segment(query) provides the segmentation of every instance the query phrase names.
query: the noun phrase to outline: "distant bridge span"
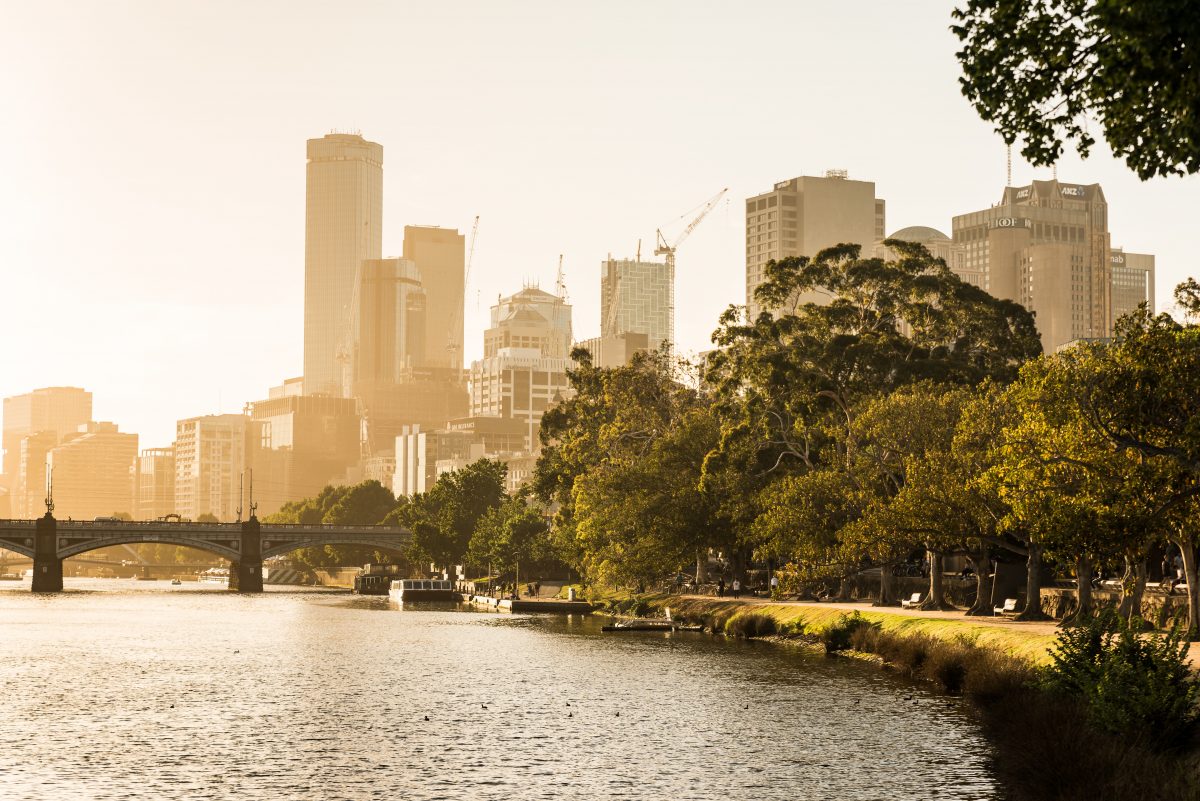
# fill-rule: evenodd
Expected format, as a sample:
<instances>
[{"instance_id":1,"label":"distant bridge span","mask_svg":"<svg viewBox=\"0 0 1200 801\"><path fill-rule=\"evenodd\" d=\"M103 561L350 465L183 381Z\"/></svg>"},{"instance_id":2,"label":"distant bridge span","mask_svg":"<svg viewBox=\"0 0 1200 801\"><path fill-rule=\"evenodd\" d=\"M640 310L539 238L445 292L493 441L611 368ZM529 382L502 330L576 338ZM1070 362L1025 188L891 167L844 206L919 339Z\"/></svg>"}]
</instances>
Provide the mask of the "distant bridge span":
<instances>
[{"instance_id":1,"label":"distant bridge span","mask_svg":"<svg viewBox=\"0 0 1200 801\"><path fill-rule=\"evenodd\" d=\"M243 592L261 592L263 588L261 571L263 559L285 554L300 548L345 544L400 550L411 542L411 533L405 528L389 526L347 526L312 524L262 524L254 516L242 523L207 523L156 521L59 521L48 514L36 520L0 520L0 547L25 555L34 561L33 592L54 592L62 590L62 563L64 559L99 548L140 543L163 543L191 547L216 554L231 561L230 588Z\"/></svg>"}]
</instances>

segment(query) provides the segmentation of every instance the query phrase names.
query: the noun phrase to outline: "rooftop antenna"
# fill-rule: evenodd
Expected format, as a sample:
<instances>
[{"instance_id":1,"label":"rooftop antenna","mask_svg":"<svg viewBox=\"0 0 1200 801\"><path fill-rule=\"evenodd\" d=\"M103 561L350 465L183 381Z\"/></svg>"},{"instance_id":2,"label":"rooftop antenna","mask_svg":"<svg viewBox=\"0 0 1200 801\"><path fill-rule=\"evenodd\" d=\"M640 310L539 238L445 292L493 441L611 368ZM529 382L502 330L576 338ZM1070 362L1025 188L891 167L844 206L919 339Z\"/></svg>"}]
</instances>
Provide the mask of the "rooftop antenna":
<instances>
[{"instance_id":1,"label":"rooftop antenna","mask_svg":"<svg viewBox=\"0 0 1200 801\"><path fill-rule=\"evenodd\" d=\"M1058 179L1057 168L1057 164L1056 163L1052 165L1052 172L1053 178L1056 182Z\"/></svg>"},{"instance_id":2,"label":"rooftop antenna","mask_svg":"<svg viewBox=\"0 0 1200 801\"><path fill-rule=\"evenodd\" d=\"M641 259L641 248L642 240L639 238L636 251L636 255L635 262L640 263Z\"/></svg>"},{"instance_id":3,"label":"rooftop antenna","mask_svg":"<svg viewBox=\"0 0 1200 801\"><path fill-rule=\"evenodd\" d=\"M1012 186L1012 151L1011 144L1008 144L1006 148L1007 152L1007 163L1006 186Z\"/></svg>"},{"instance_id":4,"label":"rooftop antenna","mask_svg":"<svg viewBox=\"0 0 1200 801\"><path fill-rule=\"evenodd\" d=\"M556 293L563 302L567 302L568 298L565 280L565 275L563 269L563 254L559 254L558 268L556 276Z\"/></svg>"}]
</instances>

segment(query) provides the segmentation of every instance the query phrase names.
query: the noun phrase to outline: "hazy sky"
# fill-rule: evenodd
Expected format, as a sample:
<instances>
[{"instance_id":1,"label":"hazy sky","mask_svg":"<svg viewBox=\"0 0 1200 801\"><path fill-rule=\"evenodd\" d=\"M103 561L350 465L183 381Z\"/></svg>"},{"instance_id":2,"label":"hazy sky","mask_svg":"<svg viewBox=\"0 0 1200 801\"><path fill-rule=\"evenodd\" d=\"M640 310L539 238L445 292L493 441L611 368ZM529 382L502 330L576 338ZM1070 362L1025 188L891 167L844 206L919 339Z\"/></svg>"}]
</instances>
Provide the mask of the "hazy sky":
<instances>
[{"instance_id":1,"label":"hazy sky","mask_svg":"<svg viewBox=\"0 0 1200 801\"><path fill-rule=\"evenodd\" d=\"M704 349L721 310L744 300L743 199L789 177L843 167L854 178L874 181L887 204L889 232L916 223L949 232L951 215L993 205L1004 187L1004 146L959 95L949 3L940 2L387 2L0 2L0 152L5 154L0 210L0 397L48 385L80 385L94 392L96 416L140 434L143 448L170 444L176 418L238 409L302 368L305 140L335 130L356 130L384 146L384 255L399 255L405 224L434 224L468 230L475 214L481 218L466 304L466 357L478 357L490 302L534 280L552 290L559 253L563 254L578 339L599 333L599 265L604 256L651 252L656 226L678 233L682 215L728 185L729 196L678 251L677 338L684 351ZM1193 266L1200 179L1139 180L1104 152L1082 163L1071 153L1058 168L1061 180L1104 185L1115 246L1157 254L1159 307ZM1013 183L1050 175L1017 162Z\"/></svg>"}]
</instances>

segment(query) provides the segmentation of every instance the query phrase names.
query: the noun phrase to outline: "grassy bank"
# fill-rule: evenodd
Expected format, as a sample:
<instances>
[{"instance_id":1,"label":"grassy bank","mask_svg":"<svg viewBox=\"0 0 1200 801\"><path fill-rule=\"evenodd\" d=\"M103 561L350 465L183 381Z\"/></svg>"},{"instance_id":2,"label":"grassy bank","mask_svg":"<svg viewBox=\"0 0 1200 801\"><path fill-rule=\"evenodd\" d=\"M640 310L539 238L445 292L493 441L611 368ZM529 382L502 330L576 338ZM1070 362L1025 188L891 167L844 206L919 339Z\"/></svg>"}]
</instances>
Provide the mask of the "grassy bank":
<instances>
[{"instance_id":1,"label":"grassy bank","mask_svg":"<svg viewBox=\"0 0 1200 801\"><path fill-rule=\"evenodd\" d=\"M1045 664L1055 636L1005 627L987 625L986 619L947 620L915 617L866 609L859 612L864 620L877 624L880 630L896 636L918 636L958 643L968 642L979 648L990 650L1038 664ZM654 597L647 602L655 608L670 607L673 617L701 623L721 632L729 620L746 615L766 615L774 620L780 633L800 632L816 634L827 629L843 617L845 610L810 605L749 603L740 600L709 598Z\"/></svg>"}]
</instances>

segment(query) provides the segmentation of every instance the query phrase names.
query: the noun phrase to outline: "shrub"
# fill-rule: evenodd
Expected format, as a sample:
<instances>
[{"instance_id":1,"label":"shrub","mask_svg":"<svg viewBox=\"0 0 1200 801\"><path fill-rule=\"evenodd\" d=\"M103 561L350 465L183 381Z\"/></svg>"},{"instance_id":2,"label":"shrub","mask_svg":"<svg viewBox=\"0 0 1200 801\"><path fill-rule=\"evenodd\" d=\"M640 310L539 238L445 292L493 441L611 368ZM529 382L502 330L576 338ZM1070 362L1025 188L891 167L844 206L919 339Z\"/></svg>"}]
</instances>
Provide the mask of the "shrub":
<instances>
[{"instance_id":1,"label":"shrub","mask_svg":"<svg viewBox=\"0 0 1200 801\"><path fill-rule=\"evenodd\" d=\"M775 635L778 629L777 624L774 618L766 614L754 612L735 616L725 622L724 630L726 635L742 637L747 639Z\"/></svg>"},{"instance_id":2,"label":"shrub","mask_svg":"<svg viewBox=\"0 0 1200 801\"><path fill-rule=\"evenodd\" d=\"M966 682L967 675L972 666L979 661L976 657L980 655L973 648L959 643L943 642L932 646L926 654L923 672L930 679L936 682L947 692L954 694L961 693Z\"/></svg>"},{"instance_id":3,"label":"shrub","mask_svg":"<svg viewBox=\"0 0 1200 801\"><path fill-rule=\"evenodd\" d=\"M1051 664L1042 674L1042 686L1049 691L1078 699L1094 724L1112 734L1143 739L1161 748L1174 748L1182 744L1193 730L1196 722L1200 685L1190 670L1187 659L1187 645L1179 628L1165 635L1138 634L1141 621L1124 622L1115 612L1107 610L1081 625L1060 631Z\"/></svg>"},{"instance_id":4,"label":"shrub","mask_svg":"<svg viewBox=\"0 0 1200 801\"><path fill-rule=\"evenodd\" d=\"M861 616L859 612L856 611L850 614L843 614L828 626L822 634L822 641L825 647L826 653L835 653L849 649L852 645L852 639L855 631L861 627L877 627L878 623L870 623Z\"/></svg>"}]
</instances>

